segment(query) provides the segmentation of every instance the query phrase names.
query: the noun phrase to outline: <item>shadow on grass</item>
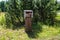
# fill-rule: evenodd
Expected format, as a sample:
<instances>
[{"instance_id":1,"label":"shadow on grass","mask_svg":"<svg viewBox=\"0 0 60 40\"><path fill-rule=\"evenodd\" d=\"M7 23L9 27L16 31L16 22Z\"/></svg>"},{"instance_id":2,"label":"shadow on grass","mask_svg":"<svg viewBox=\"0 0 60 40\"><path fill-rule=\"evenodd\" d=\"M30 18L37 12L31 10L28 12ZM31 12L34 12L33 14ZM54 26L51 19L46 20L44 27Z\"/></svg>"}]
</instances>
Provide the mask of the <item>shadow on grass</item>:
<instances>
[{"instance_id":1,"label":"shadow on grass","mask_svg":"<svg viewBox=\"0 0 60 40\"><path fill-rule=\"evenodd\" d=\"M38 33L42 32L42 28L41 25L37 24L33 24L32 26L32 30L34 31L30 32L32 31L26 32L29 38L35 38L39 37Z\"/></svg>"},{"instance_id":2,"label":"shadow on grass","mask_svg":"<svg viewBox=\"0 0 60 40\"><path fill-rule=\"evenodd\" d=\"M60 20L56 20L54 25L57 25L55 26L60 27Z\"/></svg>"}]
</instances>

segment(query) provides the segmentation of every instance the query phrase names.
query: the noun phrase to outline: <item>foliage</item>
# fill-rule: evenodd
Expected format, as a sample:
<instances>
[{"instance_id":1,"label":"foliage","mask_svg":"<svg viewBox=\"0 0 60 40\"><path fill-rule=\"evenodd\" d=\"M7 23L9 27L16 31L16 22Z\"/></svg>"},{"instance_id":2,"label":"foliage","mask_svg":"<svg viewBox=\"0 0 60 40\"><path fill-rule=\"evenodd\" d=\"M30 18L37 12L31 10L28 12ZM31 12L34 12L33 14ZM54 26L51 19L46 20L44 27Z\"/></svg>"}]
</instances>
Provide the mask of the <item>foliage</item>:
<instances>
[{"instance_id":1,"label":"foliage","mask_svg":"<svg viewBox=\"0 0 60 40\"><path fill-rule=\"evenodd\" d=\"M60 10L60 3L58 3L57 6L57 10Z\"/></svg>"},{"instance_id":2,"label":"foliage","mask_svg":"<svg viewBox=\"0 0 60 40\"><path fill-rule=\"evenodd\" d=\"M33 0L21 0L21 8L23 8L23 12L25 10L32 10L33 8Z\"/></svg>"},{"instance_id":3,"label":"foliage","mask_svg":"<svg viewBox=\"0 0 60 40\"><path fill-rule=\"evenodd\" d=\"M4 12L5 10L5 2L3 1L1 2L0 3L0 11Z\"/></svg>"},{"instance_id":4,"label":"foliage","mask_svg":"<svg viewBox=\"0 0 60 40\"><path fill-rule=\"evenodd\" d=\"M10 22L11 24L17 26L19 23L19 25L24 24L24 13L23 15L24 10L33 10L34 14L32 15L34 16L33 19L33 23L37 23L39 21L44 23L45 24L53 25L55 20L56 12L57 7L55 6L57 5L56 0L15 0L11 1L13 0L8 0L8 4L7 11L8 13L6 15L6 21L8 24L8 26ZM21 21L22 18L23 21ZM7 19L8 19L8 20L7 21Z\"/></svg>"},{"instance_id":5,"label":"foliage","mask_svg":"<svg viewBox=\"0 0 60 40\"><path fill-rule=\"evenodd\" d=\"M57 4L56 0L51 1L53 0L31 0L25 1L27 0L21 0L22 4L22 7L20 7L24 9L22 10L29 10L27 9L33 10L34 14L34 16L33 20L36 24L38 21L44 22L42 23L48 24L49 21L49 25L53 25L54 23L55 18L56 14Z\"/></svg>"},{"instance_id":6,"label":"foliage","mask_svg":"<svg viewBox=\"0 0 60 40\"><path fill-rule=\"evenodd\" d=\"M9 2L7 11L9 12L7 13L6 14L6 22L8 23L7 25L8 27L11 23L13 26L17 26L21 24L22 24L21 19L22 16L20 8L20 1L18 0L12 0L14 1L10 0L7 2Z\"/></svg>"},{"instance_id":7,"label":"foliage","mask_svg":"<svg viewBox=\"0 0 60 40\"><path fill-rule=\"evenodd\" d=\"M40 0L35 2L36 6L37 7L35 7L37 11L38 9L39 21L41 21L46 24L46 23L50 23L52 26L54 23L54 22L56 14L57 5L56 0Z\"/></svg>"}]
</instances>

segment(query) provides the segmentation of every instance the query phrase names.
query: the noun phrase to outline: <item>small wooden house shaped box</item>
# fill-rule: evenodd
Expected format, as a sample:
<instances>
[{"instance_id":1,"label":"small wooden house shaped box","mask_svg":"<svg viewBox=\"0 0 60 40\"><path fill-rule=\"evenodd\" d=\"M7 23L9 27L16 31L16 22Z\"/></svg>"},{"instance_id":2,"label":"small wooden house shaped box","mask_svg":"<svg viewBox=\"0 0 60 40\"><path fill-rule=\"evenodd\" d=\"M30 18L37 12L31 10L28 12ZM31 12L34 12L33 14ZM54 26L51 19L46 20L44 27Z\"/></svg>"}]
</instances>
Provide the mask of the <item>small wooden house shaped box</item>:
<instances>
[{"instance_id":1,"label":"small wooden house shaped box","mask_svg":"<svg viewBox=\"0 0 60 40\"><path fill-rule=\"evenodd\" d=\"M24 20L25 18L27 13L31 13L31 18L33 18L33 10L24 10Z\"/></svg>"},{"instance_id":2,"label":"small wooden house shaped box","mask_svg":"<svg viewBox=\"0 0 60 40\"><path fill-rule=\"evenodd\" d=\"M31 21L33 20L31 20L33 17L33 11L31 10L24 10L24 14L25 24L25 30L26 32L31 31L32 31L32 25L31 27L32 23Z\"/></svg>"}]
</instances>

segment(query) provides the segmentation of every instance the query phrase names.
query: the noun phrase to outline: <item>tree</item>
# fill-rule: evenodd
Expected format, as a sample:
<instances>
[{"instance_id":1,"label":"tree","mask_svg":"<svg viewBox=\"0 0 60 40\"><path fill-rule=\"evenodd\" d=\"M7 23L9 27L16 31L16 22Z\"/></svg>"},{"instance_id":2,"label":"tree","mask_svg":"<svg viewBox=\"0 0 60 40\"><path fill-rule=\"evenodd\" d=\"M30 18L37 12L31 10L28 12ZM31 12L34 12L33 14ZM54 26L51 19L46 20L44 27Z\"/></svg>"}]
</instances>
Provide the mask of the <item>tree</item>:
<instances>
[{"instance_id":1,"label":"tree","mask_svg":"<svg viewBox=\"0 0 60 40\"><path fill-rule=\"evenodd\" d=\"M9 24L8 25L10 24L7 22L11 22L9 23L16 26L18 24L22 24L24 22L24 16L23 11L26 10L33 10L34 14L32 15L34 15L33 20L36 24L38 21L42 22L46 24L52 24L50 25L54 24L54 22L56 14L56 8L57 10L56 5L57 5L56 0L9 0L8 3L8 9L7 7L8 11L7 9L8 12L6 16L6 17L8 21L5 21ZM23 21L22 22L21 20L21 18L23 18L22 21L23 20ZM9 17L8 18L8 16L9 16Z\"/></svg>"},{"instance_id":2,"label":"tree","mask_svg":"<svg viewBox=\"0 0 60 40\"><path fill-rule=\"evenodd\" d=\"M60 10L60 3L58 3L57 6L57 10Z\"/></svg>"},{"instance_id":3,"label":"tree","mask_svg":"<svg viewBox=\"0 0 60 40\"><path fill-rule=\"evenodd\" d=\"M55 23L54 22L56 14L56 8L57 10L56 4L57 6L56 0L38 0L36 3L36 7L37 9L35 10L38 10L39 17L40 21L41 21L46 24L46 23L50 23L51 25Z\"/></svg>"},{"instance_id":4,"label":"tree","mask_svg":"<svg viewBox=\"0 0 60 40\"><path fill-rule=\"evenodd\" d=\"M5 10L5 3L6 2L2 1L0 3L0 9L3 13Z\"/></svg>"},{"instance_id":5,"label":"tree","mask_svg":"<svg viewBox=\"0 0 60 40\"><path fill-rule=\"evenodd\" d=\"M20 5L20 1L18 0L9 0L8 3L9 1L8 7L8 11L7 9L8 13L6 15L6 23L8 23L7 26L11 26L10 25L14 26L14 28L17 28L15 27L19 25L23 22L21 22L21 17L22 13L21 15Z\"/></svg>"}]
</instances>

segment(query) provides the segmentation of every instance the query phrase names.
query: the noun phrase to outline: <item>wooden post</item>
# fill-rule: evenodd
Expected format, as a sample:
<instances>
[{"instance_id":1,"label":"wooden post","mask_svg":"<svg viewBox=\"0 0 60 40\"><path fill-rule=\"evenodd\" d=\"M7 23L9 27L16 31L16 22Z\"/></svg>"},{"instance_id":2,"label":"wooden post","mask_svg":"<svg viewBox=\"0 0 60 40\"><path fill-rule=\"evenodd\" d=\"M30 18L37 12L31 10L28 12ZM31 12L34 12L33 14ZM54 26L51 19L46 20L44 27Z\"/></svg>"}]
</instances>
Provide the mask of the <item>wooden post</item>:
<instances>
[{"instance_id":1,"label":"wooden post","mask_svg":"<svg viewBox=\"0 0 60 40\"><path fill-rule=\"evenodd\" d=\"M24 14L25 22L25 31L28 31L26 32L31 31L32 31L32 23L33 11L31 10L24 10Z\"/></svg>"}]
</instances>

